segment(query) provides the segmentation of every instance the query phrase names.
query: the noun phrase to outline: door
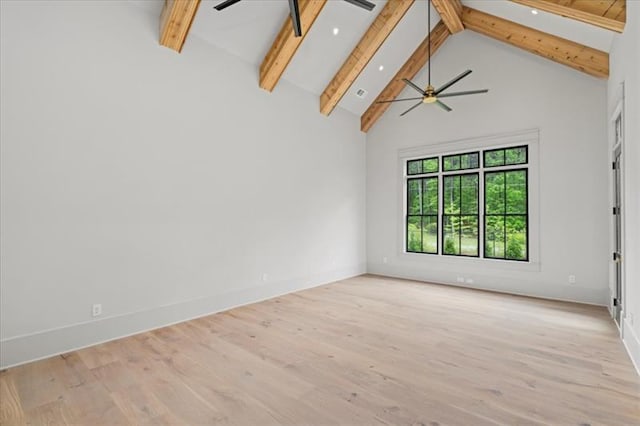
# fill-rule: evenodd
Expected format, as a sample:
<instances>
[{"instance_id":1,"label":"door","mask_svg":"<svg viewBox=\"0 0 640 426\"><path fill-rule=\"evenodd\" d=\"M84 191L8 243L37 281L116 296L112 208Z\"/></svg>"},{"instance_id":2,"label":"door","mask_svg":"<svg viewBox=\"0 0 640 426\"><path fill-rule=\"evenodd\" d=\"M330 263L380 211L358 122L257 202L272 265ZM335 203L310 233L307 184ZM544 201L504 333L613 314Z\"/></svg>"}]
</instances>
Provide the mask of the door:
<instances>
[{"instance_id":1,"label":"door","mask_svg":"<svg viewBox=\"0 0 640 426\"><path fill-rule=\"evenodd\" d=\"M613 255L614 265L615 295L613 303L614 315L615 320L620 327L621 325L621 316L623 305L623 271L622 267L623 257L622 210L622 194L621 187L622 183L621 156L621 147L618 145L614 152L613 171L613 193L614 205L613 209L614 219L614 251Z\"/></svg>"}]
</instances>

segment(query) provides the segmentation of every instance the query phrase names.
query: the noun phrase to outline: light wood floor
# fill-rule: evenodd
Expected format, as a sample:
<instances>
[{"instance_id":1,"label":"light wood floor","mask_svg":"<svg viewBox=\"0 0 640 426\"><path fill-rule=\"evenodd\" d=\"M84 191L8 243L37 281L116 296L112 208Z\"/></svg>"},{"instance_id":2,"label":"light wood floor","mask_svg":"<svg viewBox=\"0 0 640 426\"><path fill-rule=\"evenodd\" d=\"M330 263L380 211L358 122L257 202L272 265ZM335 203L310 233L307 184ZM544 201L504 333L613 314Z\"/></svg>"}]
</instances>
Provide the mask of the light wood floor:
<instances>
[{"instance_id":1,"label":"light wood floor","mask_svg":"<svg viewBox=\"0 0 640 426\"><path fill-rule=\"evenodd\" d=\"M305 291L14 368L0 374L0 424L167 424L302 425L306 424L383 425L516 425L543 424L566 425L628 425L640 423L640 381L622 346L615 327L604 308L548 301L399 280L364 276Z\"/></svg>"}]
</instances>

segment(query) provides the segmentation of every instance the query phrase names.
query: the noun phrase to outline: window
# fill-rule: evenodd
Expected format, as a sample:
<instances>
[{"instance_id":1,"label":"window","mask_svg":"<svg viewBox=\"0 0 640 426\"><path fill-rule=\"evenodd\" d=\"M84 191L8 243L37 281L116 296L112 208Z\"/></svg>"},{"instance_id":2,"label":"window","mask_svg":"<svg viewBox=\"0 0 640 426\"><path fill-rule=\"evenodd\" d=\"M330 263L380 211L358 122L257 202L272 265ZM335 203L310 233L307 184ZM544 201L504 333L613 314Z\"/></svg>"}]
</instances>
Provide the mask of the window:
<instances>
[{"instance_id":1,"label":"window","mask_svg":"<svg viewBox=\"0 0 640 426\"><path fill-rule=\"evenodd\" d=\"M425 174L437 172L439 171L439 159L436 157L430 158L418 160L410 161L408 163L407 170L407 174L410 175Z\"/></svg>"},{"instance_id":2,"label":"window","mask_svg":"<svg viewBox=\"0 0 640 426\"><path fill-rule=\"evenodd\" d=\"M464 174L443 176L443 228L444 254L449 255L472 256L477 257L479 253L478 206L479 199L478 173Z\"/></svg>"},{"instance_id":3,"label":"window","mask_svg":"<svg viewBox=\"0 0 640 426\"><path fill-rule=\"evenodd\" d=\"M517 170L486 172L484 189L485 193L485 221L484 228L485 242L484 249L486 258L517 260L528 260L528 235L527 194L528 190L526 168Z\"/></svg>"},{"instance_id":4,"label":"window","mask_svg":"<svg viewBox=\"0 0 640 426\"><path fill-rule=\"evenodd\" d=\"M455 171L460 170L473 169L478 168L479 164L479 153L475 152L476 153L470 153L458 155L449 155L443 157L443 171Z\"/></svg>"},{"instance_id":5,"label":"window","mask_svg":"<svg viewBox=\"0 0 640 426\"><path fill-rule=\"evenodd\" d=\"M484 168L501 166L525 164L527 163L527 146L520 146L520 147L486 150L484 152Z\"/></svg>"},{"instance_id":6,"label":"window","mask_svg":"<svg viewBox=\"0 0 640 426\"><path fill-rule=\"evenodd\" d=\"M519 261L529 261L529 218L528 145L522 145L468 152L447 154L416 159L406 160L406 183L405 252Z\"/></svg>"},{"instance_id":7,"label":"window","mask_svg":"<svg viewBox=\"0 0 640 426\"><path fill-rule=\"evenodd\" d=\"M412 252L438 254L438 177L427 177L419 179L410 179L407 185L408 195L406 231L407 251Z\"/></svg>"}]
</instances>

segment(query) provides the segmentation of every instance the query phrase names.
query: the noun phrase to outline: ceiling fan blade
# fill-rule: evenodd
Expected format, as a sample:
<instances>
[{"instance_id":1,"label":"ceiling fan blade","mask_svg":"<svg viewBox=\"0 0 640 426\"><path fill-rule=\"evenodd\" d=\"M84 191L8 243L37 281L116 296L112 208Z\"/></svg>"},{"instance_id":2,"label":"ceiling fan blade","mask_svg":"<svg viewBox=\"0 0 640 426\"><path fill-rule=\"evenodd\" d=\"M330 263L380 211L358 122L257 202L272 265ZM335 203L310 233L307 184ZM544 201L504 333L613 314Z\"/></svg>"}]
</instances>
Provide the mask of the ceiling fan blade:
<instances>
[{"instance_id":1,"label":"ceiling fan blade","mask_svg":"<svg viewBox=\"0 0 640 426\"><path fill-rule=\"evenodd\" d=\"M473 70L467 70L447 83L436 91L435 90L435 95L437 95L451 86L456 83L463 78L469 75L472 71Z\"/></svg>"},{"instance_id":2,"label":"ceiling fan blade","mask_svg":"<svg viewBox=\"0 0 640 426\"><path fill-rule=\"evenodd\" d=\"M220 11L240 1L241 0L227 0L213 7L217 10Z\"/></svg>"},{"instance_id":3,"label":"ceiling fan blade","mask_svg":"<svg viewBox=\"0 0 640 426\"><path fill-rule=\"evenodd\" d=\"M436 100L436 104L448 112L450 112L453 110L450 107L438 100Z\"/></svg>"},{"instance_id":4,"label":"ceiling fan blade","mask_svg":"<svg viewBox=\"0 0 640 426\"><path fill-rule=\"evenodd\" d=\"M360 7L369 11L373 10L375 6L375 4L366 0L344 0L347 1L347 2Z\"/></svg>"},{"instance_id":5,"label":"ceiling fan blade","mask_svg":"<svg viewBox=\"0 0 640 426\"><path fill-rule=\"evenodd\" d=\"M418 86L409 80L405 78L403 78L402 81L407 85L411 87L423 95L427 95L425 94L427 93Z\"/></svg>"},{"instance_id":6,"label":"ceiling fan blade","mask_svg":"<svg viewBox=\"0 0 640 426\"><path fill-rule=\"evenodd\" d=\"M401 114L400 116L404 116L405 115L422 104L423 102L421 101L419 102Z\"/></svg>"},{"instance_id":7,"label":"ceiling fan blade","mask_svg":"<svg viewBox=\"0 0 640 426\"><path fill-rule=\"evenodd\" d=\"M467 95L478 94L486 93L490 90L486 89L481 89L479 90L475 90L458 92L454 92L446 94L439 95L438 98L450 97Z\"/></svg>"},{"instance_id":8,"label":"ceiling fan blade","mask_svg":"<svg viewBox=\"0 0 640 426\"><path fill-rule=\"evenodd\" d=\"M382 101L378 101L375 103L387 103L403 101L416 100L421 100L424 98L422 97L413 97L415 98L410 98L398 99Z\"/></svg>"},{"instance_id":9,"label":"ceiling fan blade","mask_svg":"<svg viewBox=\"0 0 640 426\"><path fill-rule=\"evenodd\" d=\"M302 34L302 30L301 26L299 9L298 0L289 0L290 11L293 28L295 37L300 37Z\"/></svg>"}]
</instances>

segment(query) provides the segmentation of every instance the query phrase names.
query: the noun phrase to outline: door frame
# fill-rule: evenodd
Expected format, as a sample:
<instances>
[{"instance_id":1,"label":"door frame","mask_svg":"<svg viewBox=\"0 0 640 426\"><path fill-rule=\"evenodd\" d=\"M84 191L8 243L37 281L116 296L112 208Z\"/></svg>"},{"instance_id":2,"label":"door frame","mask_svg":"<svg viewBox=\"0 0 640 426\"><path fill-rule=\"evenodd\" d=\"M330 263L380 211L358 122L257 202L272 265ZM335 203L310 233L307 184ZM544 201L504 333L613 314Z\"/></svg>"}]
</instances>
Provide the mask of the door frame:
<instances>
[{"instance_id":1,"label":"door frame","mask_svg":"<svg viewBox=\"0 0 640 426\"><path fill-rule=\"evenodd\" d=\"M618 188L620 196L620 221L621 253L622 253L620 278L621 282L621 306L620 319L619 323L615 321L615 308L613 305L614 298L618 298L616 282L616 263L611 256L609 260L610 269L610 299L608 304L610 313L622 336L623 330L623 325L626 309L626 290L625 255L626 251L625 226L625 186L624 141L625 137L624 94L624 85L622 85L622 93L610 118L611 125L609 150L610 178L609 192L610 214L615 203L615 173L612 166L615 160L617 151L620 156L620 170L618 170L620 177L620 188ZM611 214L610 219L610 253L613 254L616 250L615 242L616 240L616 216ZM619 118L620 124L617 123Z\"/></svg>"}]
</instances>

